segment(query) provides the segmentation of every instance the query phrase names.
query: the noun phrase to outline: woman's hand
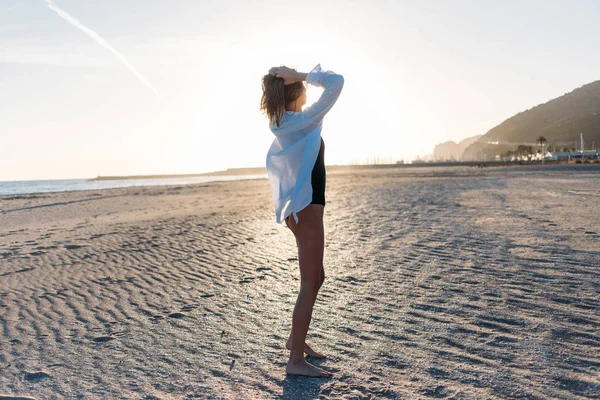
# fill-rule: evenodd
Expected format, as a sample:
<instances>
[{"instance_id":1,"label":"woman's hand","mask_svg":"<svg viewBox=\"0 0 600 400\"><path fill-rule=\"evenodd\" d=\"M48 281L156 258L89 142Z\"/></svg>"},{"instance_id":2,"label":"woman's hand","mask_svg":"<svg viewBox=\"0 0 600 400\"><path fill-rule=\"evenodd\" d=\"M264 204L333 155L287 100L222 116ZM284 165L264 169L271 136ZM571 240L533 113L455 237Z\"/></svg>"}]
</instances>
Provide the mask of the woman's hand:
<instances>
[{"instance_id":1,"label":"woman's hand","mask_svg":"<svg viewBox=\"0 0 600 400\"><path fill-rule=\"evenodd\" d=\"M284 78L284 85L292 84L298 81L302 80L301 75L296 71L290 68L283 66L279 67L274 67L270 69L269 74L276 76L278 78Z\"/></svg>"}]
</instances>

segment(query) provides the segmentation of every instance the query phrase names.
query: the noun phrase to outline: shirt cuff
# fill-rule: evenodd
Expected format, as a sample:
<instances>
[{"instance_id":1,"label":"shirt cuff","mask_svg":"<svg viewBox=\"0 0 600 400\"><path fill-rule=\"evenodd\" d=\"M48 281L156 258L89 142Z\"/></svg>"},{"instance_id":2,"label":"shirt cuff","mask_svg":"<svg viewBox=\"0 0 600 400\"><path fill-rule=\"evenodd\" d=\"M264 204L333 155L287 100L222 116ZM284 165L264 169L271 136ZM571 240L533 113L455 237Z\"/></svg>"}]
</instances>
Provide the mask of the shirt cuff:
<instances>
[{"instance_id":1,"label":"shirt cuff","mask_svg":"<svg viewBox=\"0 0 600 400\"><path fill-rule=\"evenodd\" d=\"M307 74L306 81L309 84L318 84L318 80L319 74L322 71L320 63L319 63Z\"/></svg>"}]
</instances>

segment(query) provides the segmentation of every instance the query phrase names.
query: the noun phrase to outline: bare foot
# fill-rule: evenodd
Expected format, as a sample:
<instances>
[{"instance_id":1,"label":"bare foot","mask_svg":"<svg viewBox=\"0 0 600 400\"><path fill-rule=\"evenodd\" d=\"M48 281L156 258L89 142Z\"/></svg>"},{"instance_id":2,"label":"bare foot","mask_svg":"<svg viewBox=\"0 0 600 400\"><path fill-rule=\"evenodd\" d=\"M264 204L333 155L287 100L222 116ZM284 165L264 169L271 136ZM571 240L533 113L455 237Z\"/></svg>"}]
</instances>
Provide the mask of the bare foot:
<instances>
[{"instance_id":1,"label":"bare foot","mask_svg":"<svg viewBox=\"0 0 600 400\"><path fill-rule=\"evenodd\" d=\"M307 362L303 359L296 363L288 362L286 369L286 375L296 375L312 377L330 377L333 375L331 373L315 366Z\"/></svg>"},{"instance_id":2,"label":"bare foot","mask_svg":"<svg viewBox=\"0 0 600 400\"><path fill-rule=\"evenodd\" d=\"M305 343L304 348L304 352L310 357L314 358L323 359L327 358L327 356L321 353L314 351L309 345ZM289 340L288 341L285 346L287 350L291 350L291 344Z\"/></svg>"}]
</instances>

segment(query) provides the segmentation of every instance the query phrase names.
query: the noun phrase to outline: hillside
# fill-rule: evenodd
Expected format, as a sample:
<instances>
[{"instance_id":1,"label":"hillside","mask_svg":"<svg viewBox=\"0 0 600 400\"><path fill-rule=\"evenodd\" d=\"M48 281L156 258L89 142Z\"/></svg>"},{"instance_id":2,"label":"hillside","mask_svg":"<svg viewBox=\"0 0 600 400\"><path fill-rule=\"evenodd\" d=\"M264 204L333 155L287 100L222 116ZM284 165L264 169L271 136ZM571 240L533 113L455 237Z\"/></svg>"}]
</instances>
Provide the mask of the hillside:
<instances>
[{"instance_id":1,"label":"hillside","mask_svg":"<svg viewBox=\"0 0 600 400\"><path fill-rule=\"evenodd\" d=\"M462 156L465 149L471 144L478 140L483 135L478 135L471 137L467 138L457 143L453 141L444 142L435 146L433 154L433 159L437 161L458 161L462 160Z\"/></svg>"},{"instance_id":2,"label":"hillside","mask_svg":"<svg viewBox=\"0 0 600 400\"><path fill-rule=\"evenodd\" d=\"M549 144L565 145L578 143L580 133L584 134L585 144L589 148L594 141L597 147L600 147L600 81L595 81L574 90L562 96L517 114L503 122L489 131L475 143L468 147L463 156L467 160L484 147L487 154L494 153L494 146L485 143L491 142L508 143L512 144L517 143L535 142L539 136L544 136ZM499 145L498 150L506 146Z\"/></svg>"}]
</instances>

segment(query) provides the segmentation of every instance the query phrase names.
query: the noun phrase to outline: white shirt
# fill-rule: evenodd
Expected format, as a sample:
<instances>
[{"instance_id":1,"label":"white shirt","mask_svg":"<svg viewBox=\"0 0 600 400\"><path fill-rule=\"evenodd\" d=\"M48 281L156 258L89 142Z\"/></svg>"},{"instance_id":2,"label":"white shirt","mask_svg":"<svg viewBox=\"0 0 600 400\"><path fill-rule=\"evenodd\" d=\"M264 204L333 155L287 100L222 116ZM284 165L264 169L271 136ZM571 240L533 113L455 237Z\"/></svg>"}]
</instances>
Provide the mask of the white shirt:
<instances>
[{"instance_id":1,"label":"white shirt","mask_svg":"<svg viewBox=\"0 0 600 400\"><path fill-rule=\"evenodd\" d=\"M344 82L343 76L330 71L322 71L320 63L307 74L306 83L325 88L324 92L316 102L302 111L291 114L287 110L282 116L279 127L275 124L269 126L275 137L266 156L266 167L271 187L277 223L281 224L288 215L293 214L294 220L298 223L297 213L303 209L312 202L312 196L311 173L317 158L321 143L321 134L323 118L336 102L341 92Z\"/></svg>"}]
</instances>

